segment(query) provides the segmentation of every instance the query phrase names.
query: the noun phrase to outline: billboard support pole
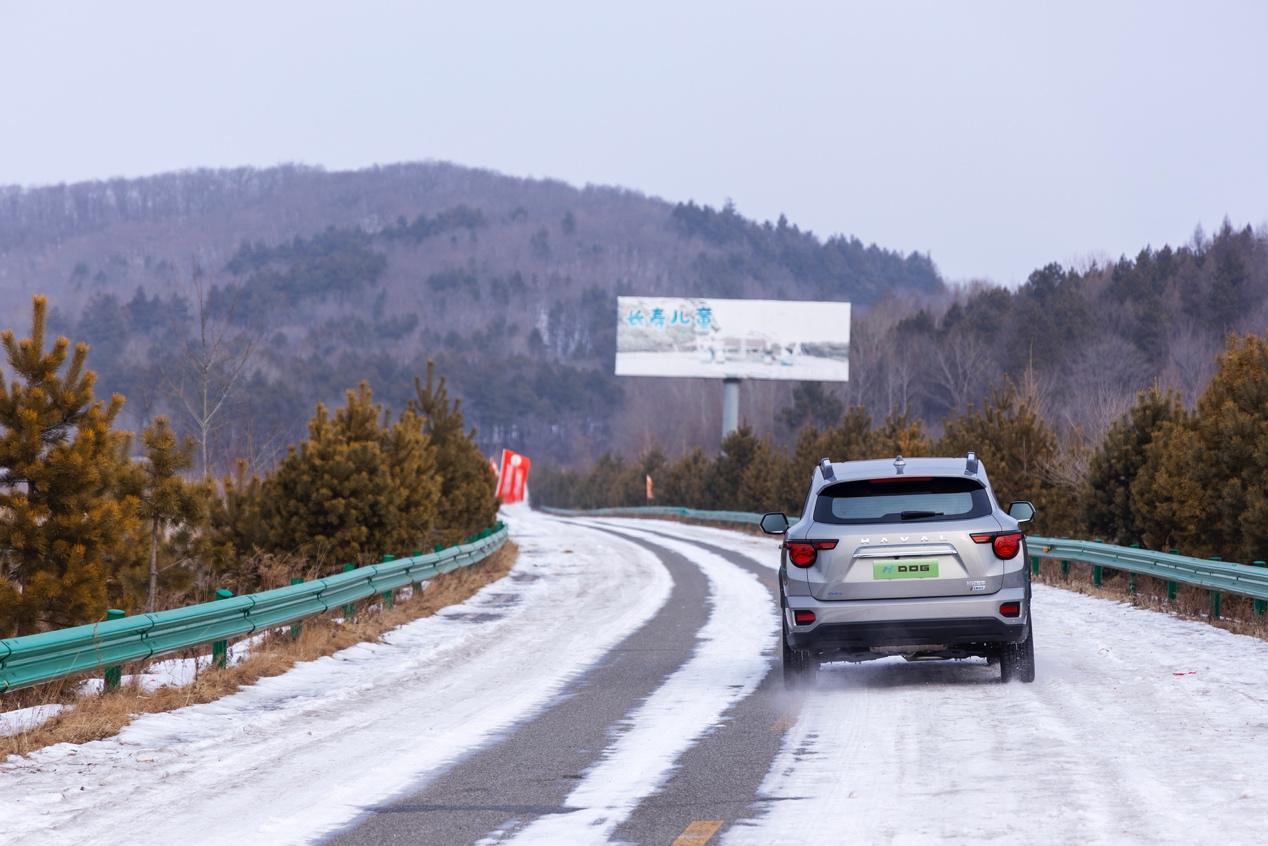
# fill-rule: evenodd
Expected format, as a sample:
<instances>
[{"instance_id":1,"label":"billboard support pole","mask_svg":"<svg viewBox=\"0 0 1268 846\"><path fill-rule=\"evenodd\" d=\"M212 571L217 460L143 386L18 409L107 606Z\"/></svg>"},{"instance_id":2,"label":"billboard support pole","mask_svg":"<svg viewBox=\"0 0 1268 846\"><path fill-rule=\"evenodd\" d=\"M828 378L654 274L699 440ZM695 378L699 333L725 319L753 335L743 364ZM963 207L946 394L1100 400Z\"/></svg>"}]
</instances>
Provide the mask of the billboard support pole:
<instances>
[{"instance_id":1,"label":"billboard support pole","mask_svg":"<svg viewBox=\"0 0 1268 846\"><path fill-rule=\"evenodd\" d=\"M739 389L741 380L737 378L724 378L723 383L722 434L724 440L730 434L738 429L739 421Z\"/></svg>"}]
</instances>

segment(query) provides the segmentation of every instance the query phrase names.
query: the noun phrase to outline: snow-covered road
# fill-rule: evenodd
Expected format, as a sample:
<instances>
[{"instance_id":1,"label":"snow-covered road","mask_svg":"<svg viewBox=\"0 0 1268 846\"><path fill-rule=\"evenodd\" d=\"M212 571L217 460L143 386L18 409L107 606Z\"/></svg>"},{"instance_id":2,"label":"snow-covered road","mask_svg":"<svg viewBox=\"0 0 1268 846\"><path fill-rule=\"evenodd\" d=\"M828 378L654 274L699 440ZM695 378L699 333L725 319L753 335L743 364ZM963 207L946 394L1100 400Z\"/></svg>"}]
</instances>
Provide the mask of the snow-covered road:
<instances>
[{"instance_id":1,"label":"snow-covered road","mask_svg":"<svg viewBox=\"0 0 1268 846\"><path fill-rule=\"evenodd\" d=\"M93 844L124 831L133 843L302 843L351 820L365 807L441 770L543 707L573 679L656 611L669 593L670 578L653 556L606 533L562 525L523 512L515 515L513 535L521 554L512 576L483 590L465 604L397 629L380 644L363 644L263 681L216 702L139 718L116 738L77 746L61 745L0 765L0 844ZM627 586L627 593L614 594L596 572Z\"/></svg>"},{"instance_id":2,"label":"snow-covered road","mask_svg":"<svg viewBox=\"0 0 1268 846\"><path fill-rule=\"evenodd\" d=\"M114 740L48 750L0 765L0 843L88 843L123 832L140 843L300 843L332 835L336 843L668 843L687 829L715 844L1000 842L1047 843L1261 843L1268 812L1268 644L1199 623L1042 586L1034 588L1038 677L1033 685L1003 685L985 662L905 663L901 659L824 667L812 688L793 697L776 682L775 543L762 537L651 520L562 520L518 512L510 523L522 557L511 576L458 607L395 631L384 644L357 647L269 679L220 702L141 718Z\"/></svg>"}]
</instances>

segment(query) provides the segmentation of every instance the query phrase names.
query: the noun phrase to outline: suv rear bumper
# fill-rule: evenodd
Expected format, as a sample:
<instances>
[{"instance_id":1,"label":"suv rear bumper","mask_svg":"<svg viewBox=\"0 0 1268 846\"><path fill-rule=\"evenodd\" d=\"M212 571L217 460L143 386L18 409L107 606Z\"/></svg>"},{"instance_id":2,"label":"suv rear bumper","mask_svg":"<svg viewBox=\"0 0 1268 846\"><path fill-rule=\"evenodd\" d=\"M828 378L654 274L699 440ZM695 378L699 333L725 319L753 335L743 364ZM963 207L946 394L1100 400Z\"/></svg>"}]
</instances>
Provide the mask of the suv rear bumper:
<instances>
[{"instance_id":1,"label":"suv rear bumper","mask_svg":"<svg viewBox=\"0 0 1268 846\"><path fill-rule=\"evenodd\" d=\"M818 652L859 652L879 647L1016 643L1024 640L1029 630L1029 611L1025 587L1000 590L989 596L950 597L892 600L821 601L805 596L786 596L786 628L789 647ZM792 614L796 610L810 610L816 613L816 622L809 625L794 625ZM1000 603L1021 602L1022 614L1016 618L1005 618L999 612Z\"/></svg>"}]
</instances>

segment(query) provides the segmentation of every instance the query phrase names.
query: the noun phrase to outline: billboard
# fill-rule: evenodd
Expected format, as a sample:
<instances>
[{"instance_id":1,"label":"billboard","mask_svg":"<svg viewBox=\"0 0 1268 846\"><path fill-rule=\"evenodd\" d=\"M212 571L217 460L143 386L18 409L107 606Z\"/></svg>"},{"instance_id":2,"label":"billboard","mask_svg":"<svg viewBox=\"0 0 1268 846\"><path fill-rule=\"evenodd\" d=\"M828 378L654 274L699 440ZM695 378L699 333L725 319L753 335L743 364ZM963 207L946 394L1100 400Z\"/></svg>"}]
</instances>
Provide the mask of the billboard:
<instances>
[{"instance_id":1,"label":"billboard","mask_svg":"<svg viewBox=\"0 0 1268 846\"><path fill-rule=\"evenodd\" d=\"M522 502L525 498L527 479L531 466L531 460L526 456L517 453L509 449L503 449L502 453L497 495L502 503L507 504Z\"/></svg>"},{"instance_id":2,"label":"billboard","mask_svg":"<svg viewBox=\"0 0 1268 846\"><path fill-rule=\"evenodd\" d=\"M848 381L848 350L850 330L850 303L837 302L755 300L619 296L615 375L796 380L801 381Z\"/></svg>"}]
</instances>

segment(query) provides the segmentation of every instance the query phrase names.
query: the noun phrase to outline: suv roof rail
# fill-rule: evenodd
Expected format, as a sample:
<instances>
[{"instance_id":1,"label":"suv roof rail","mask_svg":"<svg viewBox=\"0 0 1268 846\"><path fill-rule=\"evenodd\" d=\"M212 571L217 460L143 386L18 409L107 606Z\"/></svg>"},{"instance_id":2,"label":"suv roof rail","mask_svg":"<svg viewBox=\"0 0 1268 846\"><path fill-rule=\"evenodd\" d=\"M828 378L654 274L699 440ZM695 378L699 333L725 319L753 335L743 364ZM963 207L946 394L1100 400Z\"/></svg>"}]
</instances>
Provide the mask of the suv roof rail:
<instances>
[{"instance_id":1,"label":"suv roof rail","mask_svg":"<svg viewBox=\"0 0 1268 846\"><path fill-rule=\"evenodd\" d=\"M830 460L828 457L823 457L819 464L819 468L825 481L831 481L835 479L835 473Z\"/></svg>"},{"instance_id":2,"label":"suv roof rail","mask_svg":"<svg viewBox=\"0 0 1268 846\"><path fill-rule=\"evenodd\" d=\"M970 450L967 454L966 460L965 475L975 476L978 472L979 466L979 462L976 453Z\"/></svg>"}]
</instances>

